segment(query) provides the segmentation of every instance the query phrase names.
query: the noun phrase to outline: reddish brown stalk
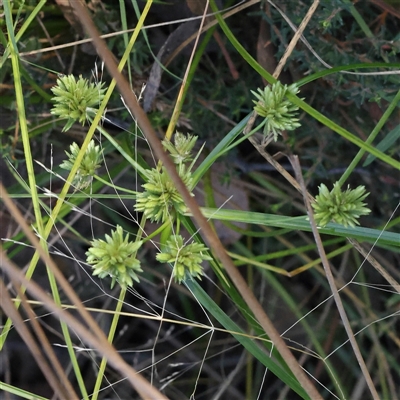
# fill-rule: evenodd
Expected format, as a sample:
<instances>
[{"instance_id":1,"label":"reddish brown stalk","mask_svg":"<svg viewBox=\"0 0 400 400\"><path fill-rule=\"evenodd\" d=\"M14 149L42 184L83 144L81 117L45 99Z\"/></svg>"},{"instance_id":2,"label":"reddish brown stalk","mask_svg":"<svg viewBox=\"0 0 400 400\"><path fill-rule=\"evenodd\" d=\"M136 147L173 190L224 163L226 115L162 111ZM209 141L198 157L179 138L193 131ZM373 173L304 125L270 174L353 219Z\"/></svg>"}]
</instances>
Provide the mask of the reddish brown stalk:
<instances>
[{"instance_id":1,"label":"reddish brown stalk","mask_svg":"<svg viewBox=\"0 0 400 400\"><path fill-rule=\"evenodd\" d=\"M230 278L266 333L270 338L296 378L310 397L314 400L318 400L322 398L285 343L266 314L264 310L227 254L222 244L201 212L196 202L189 192L177 173L175 166L165 152L147 116L138 103L135 96L131 90L129 84L119 71L111 53L106 44L101 38L85 6L79 1L71 1L71 5L75 8L83 26L92 39L99 55L104 62L110 74L116 82L119 90L132 114L151 145L155 154L161 161L192 214L207 242L221 262Z\"/></svg>"}]
</instances>

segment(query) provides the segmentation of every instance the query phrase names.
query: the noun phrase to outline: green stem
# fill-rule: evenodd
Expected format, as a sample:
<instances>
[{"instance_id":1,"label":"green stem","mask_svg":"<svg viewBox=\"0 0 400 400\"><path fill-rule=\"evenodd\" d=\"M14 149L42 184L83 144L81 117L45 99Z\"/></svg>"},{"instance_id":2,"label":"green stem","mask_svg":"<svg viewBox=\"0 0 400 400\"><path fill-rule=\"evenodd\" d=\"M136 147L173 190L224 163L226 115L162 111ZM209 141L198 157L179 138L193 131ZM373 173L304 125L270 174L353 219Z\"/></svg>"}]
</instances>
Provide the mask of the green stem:
<instances>
[{"instance_id":1,"label":"green stem","mask_svg":"<svg viewBox=\"0 0 400 400\"><path fill-rule=\"evenodd\" d=\"M165 221L160 227L155 230L150 234L143 239L143 243L144 243L150 240L159 234L162 234L171 223L170 221Z\"/></svg>"},{"instance_id":2,"label":"green stem","mask_svg":"<svg viewBox=\"0 0 400 400\"><path fill-rule=\"evenodd\" d=\"M216 26L214 26L206 33L202 42L198 48L194 57L192 63L188 72L186 80L184 78L182 83L183 87L181 87L182 92L178 94L177 102L174 109L169 125L165 134L166 139L170 140L172 134L177 122L183 106L188 90L193 79L199 63L208 43L211 39L212 35L216 28Z\"/></svg>"},{"instance_id":3,"label":"green stem","mask_svg":"<svg viewBox=\"0 0 400 400\"><path fill-rule=\"evenodd\" d=\"M397 106L400 101L400 90L399 90L377 124L374 128L369 136L365 142L367 144L371 144L380 131L381 129ZM360 149L338 182L342 186L356 167L359 162L364 154L365 154L366 150Z\"/></svg>"},{"instance_id":4,"label":"green stem","mask_svg":"<svg viewBox=\"0 0 400 400\"><path fill-rule=\"evenodd\" d=\"M107 139L120 153L138 172L141 176L145 175L145 169L130 156L108 132L101 127L97 125L97 130L104 136L107 138Z\"/></svg>"},{"instance_id":5,"label":"green stem","mask_svg":"<svg viewBox=\"0 0 400 400\"><path fill-rule=\"evenodd\" d=\"M14 35L11 11L9 1L4 1L4 7L10 46L11 59L14 76L14 81L17 105L18 109L20 126L26 164L29 185L35 217L37 227L40 239L40 245L48 252L45 236L43 221L40 208L40 201L38 196L35 176L29 139L29 135L25 111L24 98L21 81L21 77L19 63L18 51ZM87 393L76 356L68 328L65 322L60 321L61 328L71 361L83 398L88 399ZM61 302L56 281L52 272L47 268L48 277L54 301L61 307ZM2 336L3 340L0 345L3 345L9 329L11 325L8 318L4 331L6 334ZM31 264L26 275L30 279L35 268Z\"/></svg>"},{"instance_id":6,"label":"green stem","mask_svg":"<svg viewBox=\"0 0 400 400\"><path fill-rule=\"evenodd\" d=\"M350 0L344 0L344 3L348 5L349 9L350 12L359 26L367 37L371 39L371 38L375 38L375 36L372 32L363 18ZM374 41L371 42L374 43Z\"/></svg>"},{"instance_id":7,"label":"green stem","mask_svg":"<svg viewBox=\"0 0 400 400\"><path fill-rule=\"evenodd\" d=\"M134 196L137 196L138 192L133 191L113 184L112 183L105 180L99 176L97 175L93 175L93 178L97 180L107 186L120 191L131 194Z\"/></svg>"},{"instance_id":8,"label":"green stem","mask_svg":"<svg viewBox=\"0 0 400 400\"><path fill-rule=\"evenodd\" d=\"M123 306L126 293L126 288L121 288L120 294L118 300L108 336L109 343L113 343L117 326L119 321L120 314ZM97 400L104 374L107 363L107 358L103 357L101 362L97 376L96 381L91 400Z\"/></svg>"},{"instance_id":9,"label":"green stem","mask_svg":"<svg viewBox=\"0 0 400 400\"><path fill-rule=\"evenodd\" d=\"M267 119L264 119L262 123L245 135L241 136L241 137L229 146L224 149L225 150L221 152L220 155L222 155L237 146L242 142L246 140L255 133L263 128L267 121Z\"/></svg>"}]
</instances>

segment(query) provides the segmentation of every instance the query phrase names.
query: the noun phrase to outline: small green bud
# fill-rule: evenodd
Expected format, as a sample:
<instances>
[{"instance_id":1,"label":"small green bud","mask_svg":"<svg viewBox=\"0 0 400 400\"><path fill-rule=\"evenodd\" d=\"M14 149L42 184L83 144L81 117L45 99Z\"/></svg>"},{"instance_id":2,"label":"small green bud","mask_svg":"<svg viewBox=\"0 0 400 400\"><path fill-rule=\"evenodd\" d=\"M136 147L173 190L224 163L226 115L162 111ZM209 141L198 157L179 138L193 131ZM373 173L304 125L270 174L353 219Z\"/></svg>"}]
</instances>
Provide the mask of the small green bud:
<instances>
[{"instance_id":1,"label":"small green bud","mask_svg":"<svg viewBox=\"0 0 400 400\"><path fill-rule=\"evenodd\" d=\"M319 195L317 195L315 201L312 205L314 212L314 217L317 225L323 227L332 220L347 227L348 226L354 227L356 223L359 224L358 219L361 215L368 215L371 211L363 201L369 194L366 191L364 186L359 186L353 190L348 187L346 191L342 191L338 182L336 182L331 192L328 189L323 183L319 187Z\"/></svg>"},{"instance_id":2,"label":"small green bud","mask_svg":"<svg viewBox=\"0 0 400 400\"><path fill-rule=\"evenodd\" d=\"M142 241L133 242L129 241L129 233L124 238L122 226L117 226L116 230L111 232L111 236L105 235L105 241L97 239L91 242L91 246L86 253L87 259L87 263L92 265L93 270L93 275L98 275L101 279L110 276L112 279L111 287L112 289L117 281L124 288L132 286L134 281L139 282L138 272L142 272L140 265L140 261L136 259L136 254L142 243Z\"/></svg>"},{"instance_id":3,"label":"small green bud","mask_svg":"<svg viewBox=\"0 0 400 400\"><path fill-rule=\"evenodd\" d=\"M70 129L74 122L78 121L83 125L86 120L88 110L95 111L98 106L104 97L104 93L106 89L103 88L104 83L90 83L80 75L77 81L73 75L69 75L65 76L62 76L57 79L57 85L52 88L51 90L55 96L53 99L55 105L51 111L51 114L68 119L66 124L63 129L63 132Z\"/></svg>"},{"instance_id":4,"label":"small green bud","mask_svg":"<svg viewBox=\"0 0 400 400\"><path fill-rule=\"evenodd\" d=\"M300 126L299 120L296 116L296 112L299 108L285 98L286 93L290 93L294 95L300 91L295 84L289 86L283 85L278 81L271 86L266 86L263 90L258 87L258 92L250 91L258 99L253 101L255 104L254 109L257 114L265 119L265 123L263 132L265 136L269 135L272 131L275 142L283 130L293 130Z\"/></svg>"},{"instance_id":5,"label":"small green bud","mask_svg":"<svg viewBox=\"0 0 400 400\"><path fill-rule=\"evenodd\" d=\"M188 162L192 160L192 150L197 140L198 136L187 135L177 132L176 132L174 136L174 144L168 140L163 140L162 142L163 146L170 154L175 164L180 164Z\"/></svg>"},{"instance_id":6,"label":"small green bud","mask_svg":"<svg viewBox=\"0 0 400 400\"><path fill-rule=\"evenodd\" d=\"M81 163L72 183L76 191L77 190L83 190L87 188L91 183L95 174L96 170L101 166L102 154L102 150L99 145L95 145L95 141L91 140L88 146L84 155ZM75 163L77 157L80 150L80 148L75 142L70 145L70 154L66 150L65 152L68 157L68 160L64 160L60 167L66 170L70 171Z\"/></svg>"},{"instance_id":7,"label":"small green bud","mask_svg":"<svg viewBox=\"0 0 400 400\"><path fill-rule=\"evenodd\" d=\"M145 171L146 177L146 182L142 186L145 190L137 195L135 210L141 212L153 222L166 222L170 217L174 218L175 213L183 214L187 208L180 194L163 166L160 172L157 168ZM183 181L190 191L192 187L192 179L191 172L186 169L184 165L181 165L178 172Z\"/></svg>"},{"instance_id":8,"label":"small green bud","mask_svg":"<svg viewBox=\"0 0 400 400\"><path fill-rule=\"evenodd\" d=\"M203 273L203 269L201 263L206 260L212 260L212 258L206 254L207 248L202 243L193 242L190 244L184 244L182 235L173 235L167 242L165 248L161 253L157 254L156 259L160 262L165 263L169 263L173 265L173 275L176 282L180 283L188 277L193 278L200 278Z\"/></svg>"}]
</instances>

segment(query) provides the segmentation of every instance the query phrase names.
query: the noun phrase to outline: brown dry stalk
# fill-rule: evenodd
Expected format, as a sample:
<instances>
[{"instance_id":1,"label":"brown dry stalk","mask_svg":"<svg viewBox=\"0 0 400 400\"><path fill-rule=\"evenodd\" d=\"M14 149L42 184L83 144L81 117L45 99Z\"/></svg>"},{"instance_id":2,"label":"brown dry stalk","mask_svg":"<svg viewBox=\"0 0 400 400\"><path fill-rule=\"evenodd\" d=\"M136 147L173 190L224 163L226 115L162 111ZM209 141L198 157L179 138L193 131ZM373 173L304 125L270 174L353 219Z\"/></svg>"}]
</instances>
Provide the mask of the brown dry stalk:
<instances>
[{"instance_id":1,"label":"brown dry stalk","mask_svg":"<svg viewBox=\"0 0 400 400\"><path fill-rule=\"evenodd\" d=\"M314 0L313 3L302 21L299 27L296 31L285 52L279 62L273 74L274 78L278 78L286 62L293 51L295 47L303 32L319 4L319 0Z\"/></svg>"},{"instance_id":2,"label":"brown dry stalk","mask_svg":"<svg viewBox=\"0 0 400 400\"><path fill-rule=\"evenodd\" d=\"M377 272L381 274L382 278L383 276L387 281L393 288L395 290L400 294L400 285L385 269L372 255L363 248L359 242L354 239L350 238L346 238L360 254L375 268Z\"/></svg>"},{"instance_id":3,"label":"brown dry stalk","mask_svg":"<svg viewBox=\"0 0 400 400\"><path fill-rule=\"evenodd\" d=\"M284 167L283 167L267 152L266 152L264 148L265 146L261 144L258 144L256 139L251 136L248 139L263 158L269 162L299 193L303 193L300 185L290 174L290 173L286 171ZM314 201L313 195L308 194L310 201Z\"/></svg>"},{"instance_id":4,"label":"brown dry stalk","mask_svg":"<svg viewBox=\"0 0 400 400\"><path fill-rule=\"evenodd\" d=\"M342 321L353 350L360 367L374 400L378 400L380 399L372 380L370 374L362 356L345 311L339 294L335 282L322 242L314 217L312 208L308 196L299 161L297 156L293 156L290 158L295 169L296 176L302 189L303 197L308 214L315 242L317 246L318 252L325 271L325 274Z\"/></svg>"},{"instance_id":5,"label":"brown dry stalk","mask_svg":"<svg viewBox=\"0 0 400 400\"><path fill-rule=\"evenodd\" d=\"M152 147L155 154L163 164L194 218L205 237L207 242L221 262L230 278L266 333L270 338L296 378L310 397L314 400L318 400L322 398L309 378L299 365L297 361L276 329L260 304L233 263L219 239L200 210L195 200L191 195L179 176L174 165L169 157L165 152L147 116L139 105L127 81L119 71L110 51L105 43L101 38L85 6L79 1L71 1L71 5L75 8L83 26L92 39L99 55L104 62L110 74L116 82L119 90L124 99L126 104Z\"/></svg>"}]
</instances>

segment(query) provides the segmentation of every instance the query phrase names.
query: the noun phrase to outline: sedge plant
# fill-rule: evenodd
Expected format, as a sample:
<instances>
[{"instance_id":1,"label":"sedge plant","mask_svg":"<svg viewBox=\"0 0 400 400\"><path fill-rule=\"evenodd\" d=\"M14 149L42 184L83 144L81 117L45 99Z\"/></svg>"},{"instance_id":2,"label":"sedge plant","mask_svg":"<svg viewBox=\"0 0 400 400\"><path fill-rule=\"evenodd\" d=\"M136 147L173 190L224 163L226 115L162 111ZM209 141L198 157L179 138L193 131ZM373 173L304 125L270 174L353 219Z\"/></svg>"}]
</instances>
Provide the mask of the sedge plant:
<instances>
[{"instance_id":1,"label":"sedge plant","mask_svg":"<svg viewBox=\"0 0 400 400\"><path fill-rule=\"evenodd\" d=\"M115 85L93 84L79 75L60 76L52 91L55 96L52 117L66 121L63 131L68 133L75 122L90 125L88 139L82 144L73 143L67 150L61 169L73 173L67 184L73 186L73 193L67 189L58 198L67 197L68 202L49 206L34 192L42 183L31 182L29 196L35 204L37 231L45 243L55 221L59 221L87 247L80 263L90 270L108 298L117 301L109 326L108 339L122 349L121 341L124 337L120 317L131 305L126 297L137 293L150 299L149 308L158 302L157 295L165 292L161 316L153 315L160 333L154 340L152 366L157 366L157 373L150 374L157 386L156 376L165 372L155 350L166 339L181 340L177 330L163 331L172 295L178 295L171 304L195 322L193 297L214 319L207 327L221 326L219 335L226 334L226 344L240 345L246 356L246 398L256 398L255 388L261 388L270 397L285 396L283 389L266 388L261 382L266 368L280 379L278 386L290 388L303 398L309 397L255 320L252 313L202 239L191 219L191 214L161 163L154 167L136 162L130 147L125 145L120 137L108 136L104 128L96 127L97 122L105 118L104 107ZM303 273L309 286L317 285L326 296L313 296L311 302L321 306L329 294L314 244L308 235L310 223L294 192L270 179L269 174L251 170L245 175L251 185L250 196L258 211L233 209L228 201L223 208L213 207L202 208L203 215L215 221L242 222L247 225L239 231L247 239L231 244L230 252L237 266L268 312L287 307L296 317L296 326L301 326L307 334L305 341L299 340L306 362L303 367L312 374L317 362L324 371L323 382L328 388L317 387L323 397L350 398L351 390L345 383L360 381L348 350L342 352L341 340L345 340L337 329L332 345L335 355L326 354L327 326L334 329L324 318L336 320L330 306L324 314L313 311L308 296L296 297L296 291L301 285L292 285L291 276ZM233 163L236 157L235 149L250 135L260 131L263 136L262 144L282 149L286 136L297 144L308 119L328 128L341 140L354 144L390 168L398 168L398 161L390 153L375 146L372 140L363 141L351 132L351 126L339 123L321 107L298 97L304 83L341 73L349 66L313 73L292 85L284 85L275 80L240 46L239 37L228 30L227 21L219 21L228 40L244 62L271 84L257 89L258 83L246 83L247 94L253 93L254 98L248 101L246 112L255 111L261 123L245 137L241 136L250 116L245 116L211 148L205 158L197 163L193 150L201 130L195 131L196 135L176 133L171 141L163 140L164 148L173 160L178 173L191 193L200 181L210 173L212 165L224 155ZM398 222L394 219L385 232L369 209L373 204L374 184L370 182L353 186L355 180L352 176L359 161L355 158L342 178L327 180L327 176L313 176L311 193L316 195L312 205L315 218L330 260L335 266L339 256L343 266L336 274L337 285L341 287L346 306L354 317L353 324L360 329L359 337L375 346L369 362L380 366L377 371L388 371L397 364L390 356L381 335L391 343L396 341L395 330L382 318L387 316L381 309L376 315L369 289L363 284L355 297L351 279L346 282L343 277L352 270L352 261L362 266L363 260L345 239L352 238L394 254L398 251L399 235L395 232ZM115 213L104 235L97 232L89 239L74 232L66 218L87 198L91 202L108 199L106 195L99 194L99 189L107 186L114 191L113 200L130 202L129 210L143 217L136 231ZM103 358L97 372L94 390L80 377L81 397L95 399L102 396L102 388L106 390L107 359ZM115 177L123 168L137 171L143 181L135 191L113 184L109 176ZM114 149L122 162L107 175L99 176L109 158L105 146ZM390 398L389 374L376 376L382 398ZM182 371L172 371L169 375L177 378L165 381L165 391L173 396ZM190 296L183 286L169 287L161 277L163 270L160 263L171 266L170 282L181 284L190 290ZM36 393L26 393L11 385L0 383L1 389L28 398ZM158 246L154 265L149 262L148 245L152 239ZM203 326L195 324L184 332L201 339ZM378 126L383 126L397 106L392 101ZM384 300L385 307L391 310L398 304L394 293ZM323 19L325 28L338 22L334 19L341 12L327 13L333 20ZM364 267L357 276L357 281L368 282L368 274ZM337 367L338 362L348 367L345 380ZM215 195L213 188L205 184L203 191L210 197ZM200 373L189 385L201 387ZM7 322L2 338L4 344L11 325ZM103 143L92 138L95 131L102 134ZM24 99L20 95L17 108L22 111ZM107 310L100 310L103 321L107 322ZM194 66L189 76L200 76ZM207 353L204 349L202 362L208 363ZM53 217L36 213L41 208ZM285 318L286 312L279 312L278 321ZM89 278L86 291L92 290L92 282ZM65 339L72 353L76 347ZM375 361L374 352L385 355ZM180 360L166 369L182 365ZM22 127L27 140L28 127ZM208 262L215 274L205 267ZM161 233L160 239L155 239L155 233ZM15 57L14 73L18 71ZM125 45L130 46L126 33ZM73 368L80 370L79 361ZM281 336L291 336L289 330ZM33 160L32 153L25 158ZM373 227L364 227L364 221ZM24 240L15 236L15 242ZM367 320L375 323L367 326Z\"/></svg>"}]
</instances>

